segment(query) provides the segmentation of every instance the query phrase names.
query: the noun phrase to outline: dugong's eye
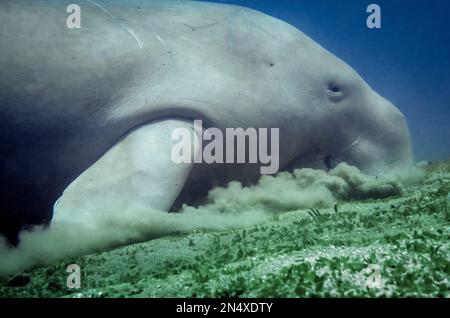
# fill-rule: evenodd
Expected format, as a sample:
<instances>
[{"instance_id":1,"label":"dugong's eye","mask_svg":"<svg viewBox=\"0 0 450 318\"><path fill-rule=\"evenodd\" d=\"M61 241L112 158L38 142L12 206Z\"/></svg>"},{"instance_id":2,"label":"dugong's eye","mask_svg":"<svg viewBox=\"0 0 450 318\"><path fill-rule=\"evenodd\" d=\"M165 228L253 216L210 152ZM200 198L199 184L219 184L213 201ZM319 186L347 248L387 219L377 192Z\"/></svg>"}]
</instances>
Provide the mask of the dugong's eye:
<instances>
[{"instance_id":1,"label":"dugong's eye","mask_svg":"<svg viewBox=\"0 0 450 318\"><path fill-rule=\"evenodd\" d=\"M336 103L340 102L345 97L345 93L343 88L342 85L339 84L335 82L329 82L327 86L327 90L328 96L331 102Z\"/></svg>"},{"instance_id":2,"label":"dugong's eye","mask_svg":"<svg viewBox=\"0 0 450 318\"><path fill-rule=\"evenodd\" d=\"M332 84L333 85L330 85L329 89L330 91L335 93L340 92L340 87L336 85Z\"/></svg>"}]
</instances>

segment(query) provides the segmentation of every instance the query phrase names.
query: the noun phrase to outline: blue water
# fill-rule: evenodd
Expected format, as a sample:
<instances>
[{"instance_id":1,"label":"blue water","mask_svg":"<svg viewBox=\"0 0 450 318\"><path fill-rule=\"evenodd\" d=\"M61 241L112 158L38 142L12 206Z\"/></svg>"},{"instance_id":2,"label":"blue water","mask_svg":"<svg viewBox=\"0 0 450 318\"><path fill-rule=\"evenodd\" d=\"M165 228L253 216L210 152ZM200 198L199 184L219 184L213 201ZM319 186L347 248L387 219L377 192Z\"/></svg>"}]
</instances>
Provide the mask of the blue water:
<instances>
[{"instance_id":1,"label":"blue water","mask_svg":"<svg viewBox=\"0 0 450 318\"><path fill-rule=\"evenodd\" d=\"M347 0L343 1L333 0L214 0L210 2L237 4L258 10L293 24L330 51L354 67L375 90L395 104L406 115L411 130L416 158L420 160L435 160L450 159L450 0ZM382 28L377 30L366 28L366 7L372 3L380 5L382 13Z\"/></svg>"}]
</instances>

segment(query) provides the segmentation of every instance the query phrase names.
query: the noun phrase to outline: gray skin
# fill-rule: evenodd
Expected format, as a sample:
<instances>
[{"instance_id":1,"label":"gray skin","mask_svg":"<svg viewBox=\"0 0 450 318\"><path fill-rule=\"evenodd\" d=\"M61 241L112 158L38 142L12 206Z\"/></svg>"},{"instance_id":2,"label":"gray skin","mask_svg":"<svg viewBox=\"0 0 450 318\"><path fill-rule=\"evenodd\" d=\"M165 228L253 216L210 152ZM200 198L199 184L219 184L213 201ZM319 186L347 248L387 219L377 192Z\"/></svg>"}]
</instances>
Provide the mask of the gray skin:
<instances>
[{"instance_id":1,"label":"gray skin","mask_svg":"<svg viewBox=\"0 0 450 318\"><path fill-rule=\"evenodd\" d=\"M194 2L149 1L137 4L122 5L117 1L77 1L81 8L81 29L68 29L66 7L74 1L44 1L4 0L0 3L0 105L1 203L0 230L13 242L18 230L25 225L46 223L52 219L52 207L65 188L131 131L168 118L188 121L202 118L206 127L280 128L280 170L298 167L325 167L343 161L368 171L411 161L411 142L405 118L396 107L372 90L352 68L328 52L297 29L279 20L249 9L228 5ZM251 183L259 178L259 165L195 165L184 183L183 192L175 195L178 203L197 199L214 185L222 185L231 180Z\"/></svg>"}]
</instances>

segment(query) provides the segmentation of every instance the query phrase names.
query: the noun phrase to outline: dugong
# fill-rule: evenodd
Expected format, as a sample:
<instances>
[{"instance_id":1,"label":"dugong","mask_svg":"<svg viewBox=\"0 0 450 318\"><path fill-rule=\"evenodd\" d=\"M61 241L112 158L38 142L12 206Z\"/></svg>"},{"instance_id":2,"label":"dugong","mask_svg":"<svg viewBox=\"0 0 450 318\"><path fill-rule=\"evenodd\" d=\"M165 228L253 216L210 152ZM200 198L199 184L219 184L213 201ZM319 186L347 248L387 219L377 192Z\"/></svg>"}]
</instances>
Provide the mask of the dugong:
<instances>
[{"instance_id":1,"label":"dugong","mask_svg":"<svg viewBox=\"0 0 450 318\"><path fill-rule=\"evenodd\" d=\"M15 245L19 230L35 224L50 224L55 209L54 223L81 219L94 213L133 206L168 211L178 203L195 201L213 187L235 179L249 185L260 177L260 164L175 164L169 155L174 143L170 132L181 127L192 130L195 139L194 120L202 120L204 127L214 127L223 131L227 128L279 128L279 168L283 170L299 167L328 167L343 160L368 172L411 161L411 142L405 118L395 106L372 90L354 70L293 26L259 12L238 6L188 1L126 1L80 0L80 28L68 28L69 6L74 1L1 0L0 5L0 164L1 200L0 231Z\"/></svg>"}]
</instances>

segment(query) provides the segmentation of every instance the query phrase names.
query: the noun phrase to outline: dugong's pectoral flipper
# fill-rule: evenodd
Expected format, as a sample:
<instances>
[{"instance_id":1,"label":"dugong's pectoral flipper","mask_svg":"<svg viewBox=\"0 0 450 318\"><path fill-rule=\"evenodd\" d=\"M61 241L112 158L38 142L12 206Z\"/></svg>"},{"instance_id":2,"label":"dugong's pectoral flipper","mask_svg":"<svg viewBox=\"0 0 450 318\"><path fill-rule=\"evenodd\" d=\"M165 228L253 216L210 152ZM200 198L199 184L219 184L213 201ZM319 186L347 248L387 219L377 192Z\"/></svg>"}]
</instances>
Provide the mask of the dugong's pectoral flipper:
<instances>
[{"instance_id":1,"label":"dugong's pectoral flipper","mask_svg":"<svg viewBox=\"0 0 450 318\"><path fill-rule=\"evenodd\" d=\"M179 120L165 120L151 123L134 130L113 147L69 185L55 205L53 223L62 222L87 222L100 213L116 212L125 213L145 209L150 212L157 210L168 211L181 191L193 165L189 163L175 163L172 157L172 152L177 141L172 139L172 134L177 128L189 132L191 140L194 135L194 127L192 123ZM191 152L193 157L198 150L198 143L192 142Z\"/></svg>"}]
</instances>

